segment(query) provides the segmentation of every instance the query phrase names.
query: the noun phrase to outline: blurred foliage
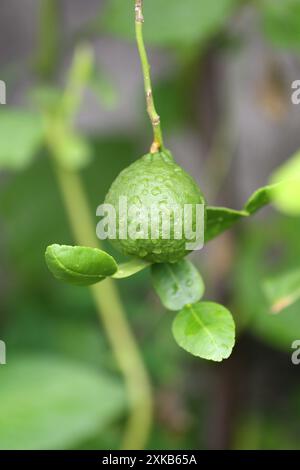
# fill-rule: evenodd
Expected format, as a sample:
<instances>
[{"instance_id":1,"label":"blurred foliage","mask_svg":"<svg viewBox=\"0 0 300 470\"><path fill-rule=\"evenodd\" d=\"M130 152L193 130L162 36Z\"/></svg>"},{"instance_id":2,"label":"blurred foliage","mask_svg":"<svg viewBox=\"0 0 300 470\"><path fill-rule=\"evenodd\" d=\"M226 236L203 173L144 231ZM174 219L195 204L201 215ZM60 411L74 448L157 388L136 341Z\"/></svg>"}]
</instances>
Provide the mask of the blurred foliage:
<instances>
[{"instance_id":1,"label":"blurred foliage","mask_svg":"<svg viewBox=\"0 0 300 470\"><path fill-rule=\"evenodd\" d=\"M271 311L274 313L279 313L284 309L288 307L295 302L299 300L300 296L300 269L294 269L289 271L280 273L279 275L269 278L265 280L263 286L266 296L270 303Z\"/></svg>"},{"instance_id":2,"label":"blurred foliage","mask_svg":"<svg viewBox=\"0 0 300 470\"><path fill-rule=\"evenodd\" d=\"M1 375L3 381L0 391L1 410L0 425L0 449L63 449L78 442L97 430L105 429L106 425L124 409L125 401L124 394L120 384L105 375L65 360L60 357L43 356L35 354L11 357L9 366L4 369Z\"/></svg>"},{"instance_id":3,"label":"blurred foliage","mask_svg":"<svg viewBox=\"0 0 300 470\"><path fill-rule=\"evenodd\" d=\"M299 0L263 0L258 4L262 11L263 26L267 36L276 46L299 49L300 47L300 5Z\"/></svg>"},{"instance_id":4,"label":"blurred foliage","mask_svg":"<svg viewBox=\"0 0 300 470\"><path fill-rule=\"evenodd\" d=\"M8 169L20 170L27 166L35 156L39 145L41 145L43 137L43 126L39 116L28 112L17 109L6 109L0 111L0 168L5 169L10 168Z\"/></svg>"},{"instance_id":5,"label":"blurred foliage","mask_svg":"<svg viewBox=\"0 0 300 470\"><path fill-rule=\"evenodd\" d=\"M273 194L273 202L280 211L288 215L295 216L299 215L300 211L300 153L298 152L287 160L283 165L276 169L271 177L271 181L275 183L282 183L276 189Z\"/></svg>"},{"instance_id":6,"label":"blurred foliage","mask_svg":"<svg viewBox=\"0 0 300 470\"><path fill-rule=\"evenodd\" d=\"M284 427L281 422L286 420L286 416L281 416L280 419L276 418L270 413L262 416L254 410L248 416L241 420L239 428L239 433L236 437L235 446L235 450L300 450L299 442L296 436L297 429L288 429L288 422L286 422Z\"/></svg>"},{"instance_id":7,"label":"blurred foliage","mask_svg":"<svg viewBox=\"0 0 300 470\"><path fill-rule=\"evenodd\" d=\"M241 317L241 325L248 328L269 344L284 350L289 351L297 333L300 329L299 303L294 304L285 309L281 315L272 315L270 304L265 295L263 287L266 278L279 274L284 271L298 268L300 256L300 249L298 236L300 228L300 221L287 218L275 217L264 222L263 226L256 225L248 226L247 231L241 240L235 268L234 283L236 303L236 310Z\"/></svg>"},{"instance_id":8,"label":"blurred foliage","mask_svg":"<svg viewBox=\"0 0 300 470\"><path fill-rule=\"evenodd\" d=\"M209 0L186 0L182 2L171 0L153 0L144 2L144 16L148 18L145 27L145 39L148 44L164 46L173 46L188 47L196 43L204 42L216 33L230 15L237 3L237 0L218 0L218 2L213 2ZM133 9L129 7L134 3L130 0L110 0L104 15L101 15L101 28L105 31L113 34L118 37L129 39L134 39L134 22L132 21Z\"/></svg>"}]
</instances>

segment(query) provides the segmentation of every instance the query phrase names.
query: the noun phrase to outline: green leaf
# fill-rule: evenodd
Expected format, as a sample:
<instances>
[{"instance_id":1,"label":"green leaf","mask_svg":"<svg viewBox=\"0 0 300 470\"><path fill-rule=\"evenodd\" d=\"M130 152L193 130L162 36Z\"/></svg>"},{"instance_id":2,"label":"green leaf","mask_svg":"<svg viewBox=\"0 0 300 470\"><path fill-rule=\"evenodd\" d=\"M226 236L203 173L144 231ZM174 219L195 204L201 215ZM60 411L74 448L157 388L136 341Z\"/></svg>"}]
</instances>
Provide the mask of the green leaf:
<instances>
[{"instance_id":1,"label":"green leaf","mask_svg":"<svg viewBox=\"0 0 300 470\"><path fill-rule=\"evenodd\" d=\"M275 170L271 177L271 183L279 183L275 189L273 197L276 208L287 215L296 216L300 214L300 152L298 152L281 166Z\"/></svg>"},{"instance_id":2,"label":"green leaf","mask_svg":"<svg viewBox=\"0 0 300 470\"><path fill-rule=\"evenodd\" d=\"M45 255L47 265L49 269L56 278L74 285L83 286L92 285L105 279L105 277L113 275L118 269L116 262L110 255L103 251L96 248L83 247L79 246L72 246L53 244L55 245L48 246Z\"/></svg>"},{"instance_id":3,"label":"green leaf","mask_svg":"<svg viewBox=\"0 0 300 470\"><path fill-rule=\"evenodd\" d=\"M266 34L271 41L276 45L281 47L296 48L296 49L300 48L300 5L299 0L264 0L257 5L261 8L263 21L263 26Z\"/></svg>"},{"instance_id":4,"label":"green leaf","mask_svg":"<svg viewBox=\"0 0 300 470\"><path fill-rule=\"evenodd\" d=\"M238 221L242 218L248 215L242 211L237 211L232 209L219 207L215 207L209 206L206 210L207 217L205 229L205 243L213 239L225 231L229 229Z\"/></svg>"},{"instance_id":5,"label":"green leaf","mask_svg":"<svg viewBox=\"0 0 300 470\"><path fill-rule=\"evenodd\" d=\"M141 259L136 258L128 262L118 265L118 269L115 274L112 275L113 278L118 279L126 278L131 276L141 271L150 265L152 263L143 260Z\"/></svg>"},{"instance_id":6,"label":"green leaf","mask_svg":"<svg viewBox=\"0 0 300 470\"><path fill-rule=\"evenodd\" d=\"M233 319L229 311L221 305L211 302L202 302L185 306L177 315L173 323L172 331L175 339L179 346L194 355L202 358L219 362L229 357L233 348L235 340L235 327Z\"/></svg>"},{"instance_id":7,"label":"green leaf","mask_svg":"<svg viewBox=\"0 0 300 470\"><path fill-rule=\"evenodd\" d=\"M255 213L265 206L271 203L273 199L273 195L275 190L276 190L277 186L276 184L272 185L269 185L261 188L255 191L251 197L249 198L244 207L244 212L246 212L248 216L249 216Z\"/></svg>"},{"instance_id":8,"label":"green leaf","mask_svg":"<svg viewBox=\"0 0 300 470\"><path fill-rule=\"evenodd\" d=\"M9 359L9 363L1 368L1 376L0 399L1 406L0 421L0 449L34 450L45 449L64 449L73 447L90 436L102 430L106 431L108 424L120 416L125 407L125 397L121 386L118 382L106 375L72 361L68 361L60 357L23 354Z\"/></svg>"},{"instance_id":9,"label":"green leaf","mask_svg":"<svg viewBox=\"0 0 300 470\"><path fill-rule=\"evenodd\" d=\"M0 168L18 170L22 169L31 163L40 145L41 145L44 134L42 119L37 115L17 109L12 109L6 108L0 111Z\"/></svg>"},{"instance_id":10,"label":"green leaf","mask_svg":"<svg viewBox=\"0 0 300 470\"><path fill-rule=\"evenodd\" d=\"M272 313L278 313L290 306L300 299L300 269L295 269L290 271L282 273L274 277L264 280L263 285L263 289L268 300L271 306Z\"/></svg>"},{"instance_id":11,"label":"green leaf","mask_svg":"<svg viewBox=\"0 0 300 470\"><path fill-rule=\"evenodd\" d=\"M261 188L254 192L252 196L248 200L244 206L244 208L240 211L228 208L208 206L206 210L207 215L205 237L205 242L208 242L233 226L238 221L243 218L248 217L252 215L266 205L272 202L275 193L278 189L279 185L273 184Z\"/></svg>"},{"instance_id":12,"label":"green leaf","mask_svg":"<svg viewBox=\"0 0 300 470\"><path fill-rule=\"evenodd\" d=\"M170 310L177 311L184 307L186 304L198 302L203 295L205 289L203 280L200 274L194 265L189 260L184 259L176 263L172 264L166 263L152 265L151 269L153 285L161 301L166 308Z\"/></svg>"},{"instance_id":13,"label":"green leaf","mask_svg":"<svg viewBox=\"0 0 300 470\"><path fill-rule=\"evenodd\" d=\"M144 27L145 39L148 44L163 45L190 45L196 42L204 42L219 30L226 21L237 3L236 0L219 0L216 2L209 0L187 0L183 1L165 0L149 0L144 2L144 9L145 25ZM104 31L111 33L119 37L124 37L128 39L134 39L134 2L131 0L110 0L104 14L101 11L101 26Z\"/></svg>"}]
</instances>

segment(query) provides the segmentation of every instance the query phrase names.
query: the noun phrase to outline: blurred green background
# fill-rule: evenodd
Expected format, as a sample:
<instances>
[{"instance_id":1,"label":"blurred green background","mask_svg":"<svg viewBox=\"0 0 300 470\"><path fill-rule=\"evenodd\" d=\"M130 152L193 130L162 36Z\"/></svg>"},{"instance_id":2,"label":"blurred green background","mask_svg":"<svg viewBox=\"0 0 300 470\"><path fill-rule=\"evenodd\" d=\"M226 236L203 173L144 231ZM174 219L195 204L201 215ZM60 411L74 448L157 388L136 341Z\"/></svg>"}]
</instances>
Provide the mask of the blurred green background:
<instances>
[{"instance_id":1,"label":"blurred green background","mask_svg":"<svg viewBox=\"0 0 300 470\"><path fill-rule=\"evenodd\" d=\"M128 413L128 402L121 375L88 289L72 287L58 282L50 274L44 262L44 249L51 243L74 243L50 156L41 136L42 110L54 106L66 83L74 52L83 41L94 50L95 63L83 96L66 156L78 157L78 166L96 227L96 210L119 171L147 151L151 142L151 129L146 115L139 59L134 42L134 0L2 0L0 8L0 79L7 83L7 104L0 107L0 338L7 346L7 364L0 367L0 449L114 449L119 447ZM300 258L300 217L289 217L269 208L207 245L194 259L206 282L206 297L223 303L231 309L238 327L238 338L232 357L219 365L192 358L177 346L171 335L172 313L164 311L152 289L148 270L117 284L121 298L151 380L154 399L154 424L146 447L153 449L300 449L300 367L291 363L292 342L300 338L300 303L296 302L277 315L272 315L262 287L266 278L298 267ZM144 0L145 37L152 69L156 102L161 118L167 147L171 148L176 159L200 184L210 204L226 205L238 209L255 189L267 182L272 171L300 148L300 107L291 104L291 83L300 78L300 0L184 0Z\"/></svg>"}]
</instances>

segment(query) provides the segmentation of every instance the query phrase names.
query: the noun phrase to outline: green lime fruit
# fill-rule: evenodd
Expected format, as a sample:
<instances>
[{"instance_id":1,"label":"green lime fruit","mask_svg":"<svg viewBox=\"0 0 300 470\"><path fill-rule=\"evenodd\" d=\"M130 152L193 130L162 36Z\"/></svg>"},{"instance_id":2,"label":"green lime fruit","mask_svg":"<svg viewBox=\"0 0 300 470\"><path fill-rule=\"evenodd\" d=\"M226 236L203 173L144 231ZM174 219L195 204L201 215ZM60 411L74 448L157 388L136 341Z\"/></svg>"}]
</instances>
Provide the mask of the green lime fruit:
<instances>
[{"instance_id":1,"label":"green lime fruit","mask_svg":"<svg viewBox=\"0 0 300 470\"><path fill-rule=\"evenodd\" d=\"M180 166L176 164L170 152L164 151L152 154L146 154L121 172L112 184L105 199L105 203L113 206L116 212L116 237L110 240L115 247L125 255L134 256L155 263L161 263L165 262L174 263L183 258L188 252L186 244L194 241L185 236L184 223L184 206L189 203L191 212L191 225L194 232L196 223L196 205L201 204L205 209L205 199L200 189L191 176L184 171ZM163 221L165 215L161 215L154 236L151 227L152 221L149 216L153 207L162 214L170 208L176 206L182 209L181 213L170 213L170 235L167 239L163 230ZM129 233L129 227L138 227L139 236L135 238L128 236L124 238L124 231L121 237L121 224L125 224L121 214L120 203L121 198L127 201L128 207L133 206L137 209L134 213L126 212L126 225ZM179 239L176 230L181 223L182 235ZM145 216L145 208L149 215Z\"/></svg>"}]
</instances>

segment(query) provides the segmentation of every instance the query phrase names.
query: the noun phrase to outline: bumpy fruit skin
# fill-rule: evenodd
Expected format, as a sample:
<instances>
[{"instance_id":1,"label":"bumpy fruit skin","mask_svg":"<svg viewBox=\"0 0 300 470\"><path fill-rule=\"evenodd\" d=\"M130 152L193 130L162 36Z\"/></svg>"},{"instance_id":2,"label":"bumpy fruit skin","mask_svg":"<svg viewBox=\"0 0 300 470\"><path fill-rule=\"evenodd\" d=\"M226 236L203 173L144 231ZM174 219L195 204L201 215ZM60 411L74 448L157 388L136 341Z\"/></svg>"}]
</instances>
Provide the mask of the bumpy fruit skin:
<instances>
[{"instance_id":1,"label":"bumpy fruit skin","mask_svg":"<svg viewBox=\"0 0 300 470\"><path fill-rule=\"evenodd\" d=\"M204 196L192 177L176 164L170 152L165 151L153 154L146 154L121 172L112 184L105 199L105 203L114 206L118 221L119 211L119 197L127 197L128 205L144 206L150 209L152 204L162 208L176 203L182 207L186 204L205 204ZM126 240L118 239L118 229L116 240L109 240L122 254L133 256L155 263L161 263L165 262L174 263L183 258L187 253L185 244L192 241L184 238L178 240L174 238L173 222L171 220L171 239L163 239L160 231L158 239L138 239L134 240L128 237ZM133 221L128 217L128 225ZM193 231L195 222L193 219Z\"/></svg>"}]
</instances>

